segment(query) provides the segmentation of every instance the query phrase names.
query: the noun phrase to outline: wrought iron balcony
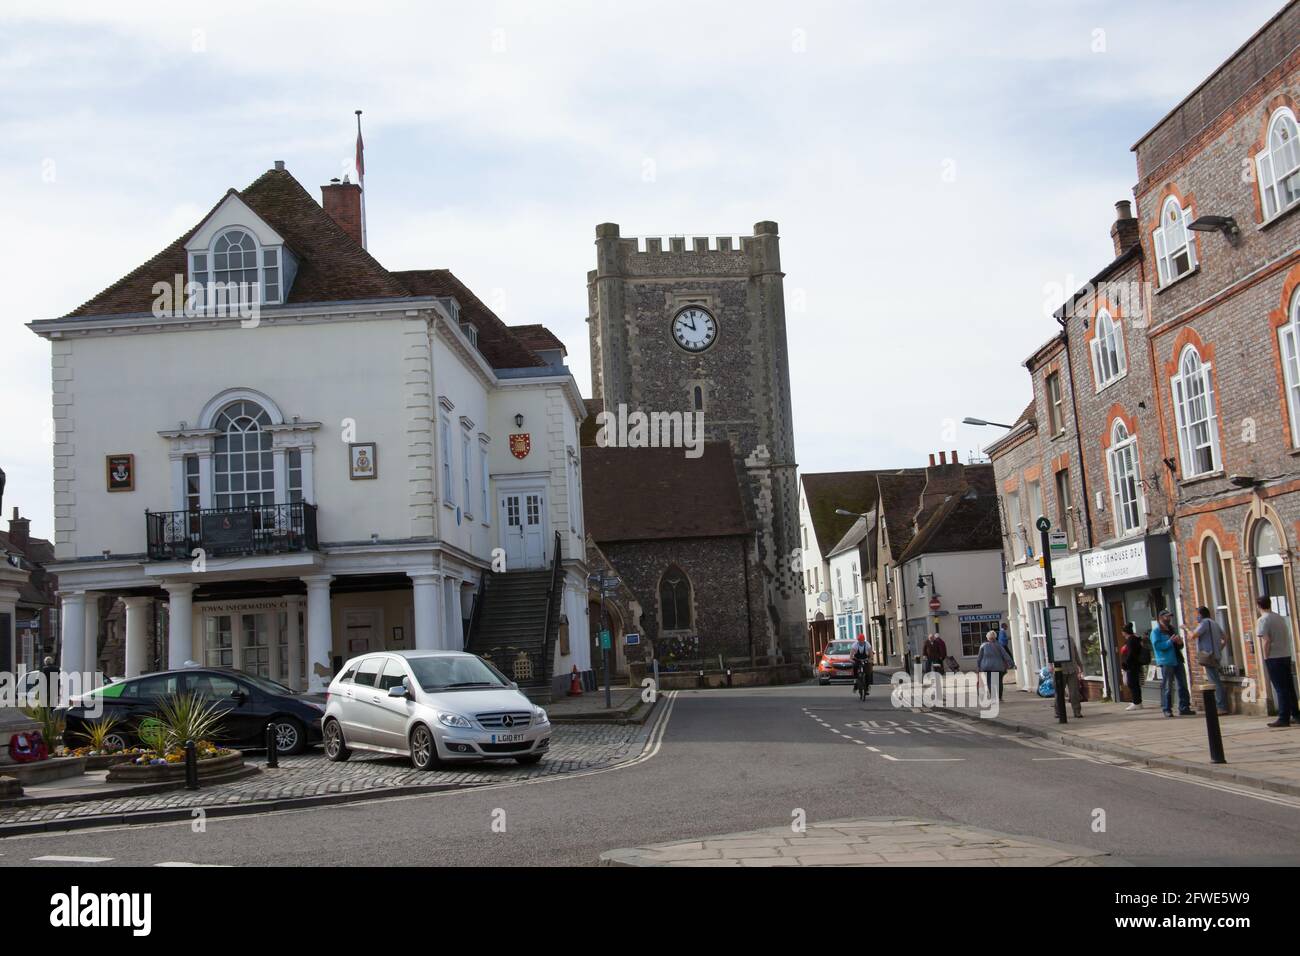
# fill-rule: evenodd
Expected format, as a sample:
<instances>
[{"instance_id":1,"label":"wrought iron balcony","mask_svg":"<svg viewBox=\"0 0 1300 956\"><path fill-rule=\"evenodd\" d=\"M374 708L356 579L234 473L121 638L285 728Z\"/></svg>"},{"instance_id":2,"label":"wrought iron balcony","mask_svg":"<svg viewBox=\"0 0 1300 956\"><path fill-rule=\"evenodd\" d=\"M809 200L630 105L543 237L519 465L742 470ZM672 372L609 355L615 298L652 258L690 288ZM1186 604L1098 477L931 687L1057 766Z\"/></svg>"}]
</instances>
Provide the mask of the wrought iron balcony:
<instances>
[{"instance_id":1,"label":"wrought iron balcony","mask_svg":"<svg viewBox=\"0 0 1300 956\"><path fill-rule=\"evenodd\" d=\"M200 549L208 556L283 553L318 549L316 507L304 501L282 504L167 512L146 512L148 556L153 560L192 560L194 549Z\"/></svg>"}]
</instances>

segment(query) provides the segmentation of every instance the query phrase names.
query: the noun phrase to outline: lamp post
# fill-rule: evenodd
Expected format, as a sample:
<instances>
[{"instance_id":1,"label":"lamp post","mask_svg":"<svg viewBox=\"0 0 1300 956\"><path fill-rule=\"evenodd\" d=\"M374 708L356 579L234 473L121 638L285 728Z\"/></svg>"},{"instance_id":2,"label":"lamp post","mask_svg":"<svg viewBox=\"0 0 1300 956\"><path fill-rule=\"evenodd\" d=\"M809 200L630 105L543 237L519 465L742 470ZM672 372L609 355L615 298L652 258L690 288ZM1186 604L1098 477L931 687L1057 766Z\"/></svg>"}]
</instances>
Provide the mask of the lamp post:
<instances>
[{"instance_id":1,"label":"lamp post","mask_svg":"<svg viewBox=\"0 0 1300 956\"><path fill-rule=\"evenodd\" d=\"M601 645L605 690L605 705L607 709L612 707L609 661L610 644L612 643L612 635L608 632L605 605L605 595L615 593L621 582L617 576L607 576L602 572L594 572L588 576L588 586L598 588L600 593L599 634Z\"/></svg>"},{"instance_id":2,"label":"lamp post","mask_svg":"<svg viewBox=\"0 0 1300 956\"><path fill-rule=\"evenodd\" d=\"M989 426L998 427L1006 429L1010 429L1014 426L995 422L979 418L967 416L963 420L963 424L978 426Z\"/></svg>"}]
</instances>

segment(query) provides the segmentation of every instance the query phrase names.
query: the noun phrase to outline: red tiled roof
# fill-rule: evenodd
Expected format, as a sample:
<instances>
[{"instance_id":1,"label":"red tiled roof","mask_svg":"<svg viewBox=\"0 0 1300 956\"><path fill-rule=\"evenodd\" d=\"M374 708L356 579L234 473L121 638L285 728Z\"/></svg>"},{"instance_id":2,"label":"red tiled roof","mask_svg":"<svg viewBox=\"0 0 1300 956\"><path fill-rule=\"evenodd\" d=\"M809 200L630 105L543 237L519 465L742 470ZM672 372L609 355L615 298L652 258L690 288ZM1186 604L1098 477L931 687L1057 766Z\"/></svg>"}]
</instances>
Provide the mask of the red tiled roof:
<instances>
[{"instance_id":1,"label":"red tiled roof","mask_svg":"<svg viewBox=\"0 0 1300 956\"><path fill-rule=\"evenodd\" d=\"M551 350L559 350L567 355L567 350L562 341L557 338L551 331L541 324L509 325L510 331L526 346L534 351Z\"/></svg>"},{"instance_id":2,"label":"red tiled roof","mask_svg":"<svg viewBox=\"0 0 1300 956\"><path fill-rule=\"evenodd\" d=\"M280 234L298 259L299 268L285 304L320 303L406 297L414 295L452 295L460 302L462 314L479 328L479 350L495 368L544 367L544 363L510 331L508 327L447 269L390 272L333 220L288 171L271 168L242 191L231 189L225 195L236 195ZM66 317L83 317L148 313L156 297L152 290L156 282L171 283L177 274L186 275L189 269L185 245L212 213L207 213L199 223L152 258L71 312Z\"/></svg>"},{"instance_id":3,"label":"red tiled roof","mask_svg":"<svg viewBox=\"0 0 1300 956\"><path fill-rule=\"evenodd\" d=\"M479 350L494 368L515 368L544 367L545 363L517 338L511 330L466 286L448 270L444 269L398 271L391 274L415 295L453 296L459 302L462 319L473 323L476 328Z\"/></svg>"},{"instance_id":4,"label":"red tiled roof","mask_svg":"<svg viewBox=\"0 0 1300 956\"><path fill-rule=\"evenodd\" d=\"M582 458L584 513L587 532L598 542L747 535L752 530L745 517L738 480L729 442L706 442L701 458L689 459L681 448L616 448L593 446L584 448Z\"/></svg>"}]
</instances>

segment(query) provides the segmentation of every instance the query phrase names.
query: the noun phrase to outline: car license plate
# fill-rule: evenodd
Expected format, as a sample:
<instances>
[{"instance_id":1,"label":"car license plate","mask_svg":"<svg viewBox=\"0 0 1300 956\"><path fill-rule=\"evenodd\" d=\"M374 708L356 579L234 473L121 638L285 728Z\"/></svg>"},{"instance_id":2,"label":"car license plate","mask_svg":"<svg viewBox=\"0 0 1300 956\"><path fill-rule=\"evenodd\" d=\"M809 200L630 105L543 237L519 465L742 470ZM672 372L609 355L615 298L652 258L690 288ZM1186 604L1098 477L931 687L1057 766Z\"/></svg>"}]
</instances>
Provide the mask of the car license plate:
<instances>
[{"instance_id":1,"label":"car license plate","mask_svg":"<svg viewBox=\"0 0 1300 956\"><path fill-rule=\"evenodd\" d=\"M495 744L514 743L524 741L525 735L521 733L516 733L512 734L493 734L491 742Z\"/></svg>"}]
</instances>

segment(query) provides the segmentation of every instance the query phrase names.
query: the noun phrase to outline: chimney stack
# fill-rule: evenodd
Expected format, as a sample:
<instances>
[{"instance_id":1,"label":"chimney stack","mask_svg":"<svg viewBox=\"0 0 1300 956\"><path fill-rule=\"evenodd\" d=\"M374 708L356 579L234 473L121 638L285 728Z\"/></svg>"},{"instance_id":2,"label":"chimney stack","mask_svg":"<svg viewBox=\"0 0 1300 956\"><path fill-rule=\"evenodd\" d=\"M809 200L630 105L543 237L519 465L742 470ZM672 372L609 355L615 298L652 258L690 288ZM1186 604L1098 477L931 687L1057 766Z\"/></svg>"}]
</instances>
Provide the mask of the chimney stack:
<instances>
[{"instance_id":1,"label":"chimney stack","mask_svg":"<svg viewBox=\"0 0 1300 956\"><path fill-rule=\"evenodd\" d=\"M929 467L934 468L936 465L936 459L934 453L929 453Z\"/></svg>"},{"instance_id":2,"label":"chimney stack","mask_svg":"<svg viewBox=\"0 0 1300 956\"><path fill-rule=\"evenodd\" d=\"M361 189L358 184L334 179L328 184L322 187L322 205L326 213L361 246L363 243L361 195Z\"/></svg>"},{"instance_id":3,"label":"chimney stack","mask_svg":"<svg viewBox=\"0 0 1300 956\"><path fill-rule=\"evenodd\" d=\"M951 463L956 466L959 462L957 450L951 450Z\"/></svg>"},{"instance_id":4,"label":"chimney stack","mask_svg":"<svg viewBox=\"0 0 1300 956\"><path fill-rule=\"evenodd\" d=\"M946 465L947 463L946 452L940 450L939 455L939 465Z\"/></svg>"},{"instance_id":5,"label":"chimney stack","mask_svg":"<svg viewBox=\"0 0 1300 956\"><path fill-rule=\"evenodd\" d=\"M20 518L19 509L15 505L9 524L9 534L12 545L16 548L25 552L30 539L30 519Z\"/></svg>"},{"instance_id":6,"label":"chimney stack","mask_svg":"<svg viewBox=\"0 0 1300 956\"><path fill-rule=\"evenodd\" d=\"M1115 203L1116 213L1116 220L1111 229L1111 234L1114 244L1115 256L1119 256L1140 242L1140 233L1138 221L1132 214L1131 202L1127 199Z\"/></svg>"}]
</instances>

